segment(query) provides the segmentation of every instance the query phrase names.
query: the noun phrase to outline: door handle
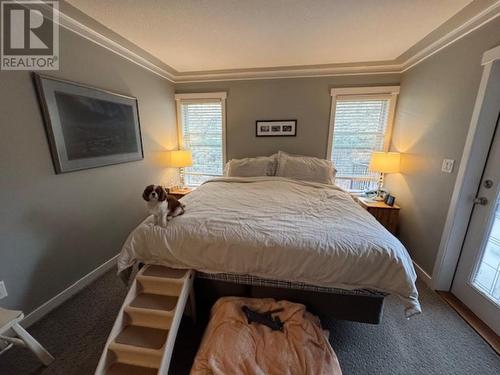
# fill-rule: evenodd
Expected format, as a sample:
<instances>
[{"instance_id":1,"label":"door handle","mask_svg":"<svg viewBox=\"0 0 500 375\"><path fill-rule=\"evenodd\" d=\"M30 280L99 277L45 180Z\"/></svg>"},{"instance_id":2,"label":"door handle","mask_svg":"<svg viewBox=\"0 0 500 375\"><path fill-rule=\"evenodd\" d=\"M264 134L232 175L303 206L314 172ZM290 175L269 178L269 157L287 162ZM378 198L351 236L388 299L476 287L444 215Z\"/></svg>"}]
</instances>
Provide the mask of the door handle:
<instances>
[{"instance_id":1,"label":"door handle","mask_svg":"<svg viewBox=\"0 0 500 375\"><path fill-rule=\"evenodd\" d=\"M483 182L483 186L488 189L490 189L493 185L493 181L491 179L487 179Z\"/></svg>"},{"instance_id":2,"label":"door handle","mask_svg":"<svg viewBox=\"0 0 500 375\"><path fill-rule=\"evenodd\" d=\"M489 204L488 203L488 199L484 197L476 197L473 201L474 204L485 205Z\"/></svg>"}]
</instances>

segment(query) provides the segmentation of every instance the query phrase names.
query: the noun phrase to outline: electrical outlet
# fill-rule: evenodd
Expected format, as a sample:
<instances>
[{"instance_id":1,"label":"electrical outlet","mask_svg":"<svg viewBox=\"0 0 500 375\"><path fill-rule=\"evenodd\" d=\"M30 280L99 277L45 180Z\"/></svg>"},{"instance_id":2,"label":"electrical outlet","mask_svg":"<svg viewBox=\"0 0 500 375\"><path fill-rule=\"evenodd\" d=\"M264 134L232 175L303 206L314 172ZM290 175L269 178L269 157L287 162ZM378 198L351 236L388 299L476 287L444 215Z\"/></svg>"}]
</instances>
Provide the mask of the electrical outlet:
<instances>
[{"instance_id":1,"label":"electrical outlet","mask_svg":"<svg viewBox=\"0 0 500 375\"><path fill-rule=\"evenodd\" d=\"M8 294L5 285L4 281L0 281L0 299L2 299L8 296Z\"/></svg>"},{"instance_id":2,"label":"electrical outlet","mask_svg":"<svg viewBox=\"0 0 500 375\"><path fill-rule=\"evenodd\" d=\"M454 160L452 159L443 159L442 168L442 172L447 173L451 173L453 172Z\"/></svg>"}]
</instances>

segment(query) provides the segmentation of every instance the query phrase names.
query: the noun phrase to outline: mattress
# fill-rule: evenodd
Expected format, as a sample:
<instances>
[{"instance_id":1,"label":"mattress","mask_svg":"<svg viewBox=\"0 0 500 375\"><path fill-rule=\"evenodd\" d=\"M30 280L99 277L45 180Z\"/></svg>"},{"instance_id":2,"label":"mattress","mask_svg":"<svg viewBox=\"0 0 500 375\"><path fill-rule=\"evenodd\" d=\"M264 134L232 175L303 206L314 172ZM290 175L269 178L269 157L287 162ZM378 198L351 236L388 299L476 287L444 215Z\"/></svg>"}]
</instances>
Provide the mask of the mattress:
<instances>
[{"instance_id":1,"label":"mattress","mask_svg":"<svg viewBox=\"0 0 500 375\"><path fill-rule=\"evenodd\" d=\"M219 281L230 283L262 287L298 290L310 292L338 294L343 294L352 296L379 297L384 297L388 294L369 289L356 289L350 290L312 285L300 282L294 282L283 280L274 280L262 278L250 275L242 275L227 273L209 273L197 271L196 274L196 278Z\"/></svg>"},{"instance_id":2,"label":"mattress","mask_svg":"<svg viewBox=\"0 0 500 375\"><path fill-rule=\"evenodd\" d=\"M289 179L280 177L224 178L211 179L181 200L187 206L184 215L175 218L165 227L155 226L151 216L143 222L128 236L118 259L119 272L139 261L151 264L161 264L176 268L188 268L211 274L221 274L250 275L257 278L348 290L368 289L397 295L404 301L406 317L421 312L416 286L416 275L411 259L403 245L372 216L355 202L349 194L336 186Z\"/></svg>"}]
</instances>

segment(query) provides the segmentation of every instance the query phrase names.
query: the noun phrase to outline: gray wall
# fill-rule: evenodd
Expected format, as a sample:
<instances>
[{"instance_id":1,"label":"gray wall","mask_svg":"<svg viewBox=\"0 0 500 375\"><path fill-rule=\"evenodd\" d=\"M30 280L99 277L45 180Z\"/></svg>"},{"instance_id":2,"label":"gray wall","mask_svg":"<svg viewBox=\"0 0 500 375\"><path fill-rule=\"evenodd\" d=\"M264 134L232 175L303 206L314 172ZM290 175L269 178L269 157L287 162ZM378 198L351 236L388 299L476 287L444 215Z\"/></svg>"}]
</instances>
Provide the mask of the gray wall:
<instances>
[{"instance_id":1,"label":"gray wall","mask_svg":"<svg viewBox=\"0 0 500 375\"><path fill-rule=\"evenodd\" d=\"M432 273L464 145L482 72L481 61L482 54L487 50L500 44L500 19L497 19L434 55L420 64L403 74L393 136L393 149L404 153L401 174L388 176L386 184L396 196L398 202L401 206L400 237L409 250L414 260L428 273ZM452 174L441 173L441 166L443 158L455 159L455 166Z\"/></svg>"},{"instance_id":2,"label":"gray wall","mask_svg":"<svg viewBox=\"0 0 500 375\"><path fill-rule=\"evenodd\" d=\"M326 153L331 102L330 89L333 87L383 85L393 85L399 83L401 77L397 74L382 75L348 76L331 77L259 80L175 84L176 92L196 92L227 91L227 155L228 159L266 155L282 150L294 153L319 157L325 157ZM255 120L298 119L297 137L255 137Z\"/></svg>"},{"instance_id":3,"label":"gray wall","mask_svg":"<svg viewBox=\"0 0 500 375\"><path fill-rule=\"evenodd\" d=\"M46 74L133 96L138 98L145 157L143 161L134 162L59 175L55 175L35 91L28 72L0 72L0 172L0 239L0 280L5 280L9 295L0 304L5 307L22 309L28 313L118 253L127 235L146 214L141 198L143 186L153 182L165 182L171 178L172 173L161 166L160 157L162 150L175 147L177 143L173 84L112 53L68 31L61 29L61 71Z\"/></svg>"}]
</instances>

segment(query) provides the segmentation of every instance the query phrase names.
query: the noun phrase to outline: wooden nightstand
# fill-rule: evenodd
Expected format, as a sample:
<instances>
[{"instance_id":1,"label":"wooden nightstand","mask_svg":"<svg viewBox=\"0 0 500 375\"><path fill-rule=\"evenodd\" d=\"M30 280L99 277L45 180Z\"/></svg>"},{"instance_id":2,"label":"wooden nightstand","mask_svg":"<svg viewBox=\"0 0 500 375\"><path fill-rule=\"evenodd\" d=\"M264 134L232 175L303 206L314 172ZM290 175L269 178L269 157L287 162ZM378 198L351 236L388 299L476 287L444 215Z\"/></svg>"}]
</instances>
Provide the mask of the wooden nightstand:
<instances>
[{"instance_id":1,"label":"wooden nightstand","mask_svg":"<svg viewBox=\"0 0 500 375\"><path fill-rule=\"evenodd\" d=\"M400 207L396 205L390 206L384 203L385 202L374 201L368 198L362 197L356 197L357 202L370 213L388 230L395 235L397 231L399 216Z\"/></svg>"},{"instance_id":2,"label":"wooden nightstand","mask_svg":"<svg viewBox=\"0 0 500 375\"><path fill-rule=\"evenodd\" d=\"M195 189L191 188L185 188L181 189L177 188L171 188L169 192L169 195L173 195L175 198L179 199L190 193Z\"/></svg>"}]
</instances>

